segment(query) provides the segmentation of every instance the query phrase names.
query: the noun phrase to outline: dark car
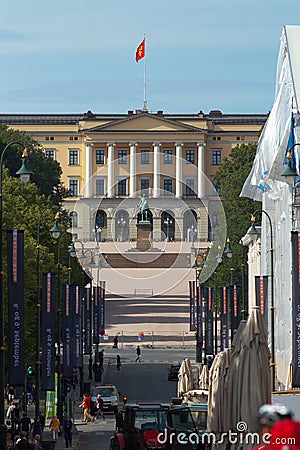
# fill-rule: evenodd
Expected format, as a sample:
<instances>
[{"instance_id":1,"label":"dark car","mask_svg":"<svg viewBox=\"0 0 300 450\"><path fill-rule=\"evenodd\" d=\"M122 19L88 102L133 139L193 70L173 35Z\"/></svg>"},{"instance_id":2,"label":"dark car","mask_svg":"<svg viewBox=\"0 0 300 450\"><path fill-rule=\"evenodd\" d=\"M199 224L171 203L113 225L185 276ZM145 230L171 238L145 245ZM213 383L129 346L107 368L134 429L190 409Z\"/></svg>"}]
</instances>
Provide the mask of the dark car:
<instances>
[{"instance_id":1,"label":"dark car","mask_svg":"<svg viewBox=\"0 0 300 450\"><path fill-rule=\"evenodd\" d=\"M178 375L181 365L180 363L174 363L176 364L172 364L168 369L168 380L170 381L174 380L178 380Z\"/></svg>"}]
</instances>

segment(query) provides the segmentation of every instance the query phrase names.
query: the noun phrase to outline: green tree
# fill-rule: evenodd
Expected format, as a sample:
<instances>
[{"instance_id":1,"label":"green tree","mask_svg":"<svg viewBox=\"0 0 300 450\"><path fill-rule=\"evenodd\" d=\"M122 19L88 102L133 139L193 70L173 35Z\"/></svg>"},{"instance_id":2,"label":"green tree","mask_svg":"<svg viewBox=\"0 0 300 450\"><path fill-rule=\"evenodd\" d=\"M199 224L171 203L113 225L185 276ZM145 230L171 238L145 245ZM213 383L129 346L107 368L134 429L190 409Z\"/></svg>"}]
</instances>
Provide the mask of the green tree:
<instances>
[{"instance_id":1,"label":"green tree","mask_svg":"<svg viewBox=\"0 0 300 450\"><path fill-rule=\"evenodd\" d=\"M8 126L4 124L0 124L0 153L2 152L6 145L12 142L18 142L23 144L29 148L29 168L34 168L32 177L32 181L38 186L40 193L49 198L52 204L57 205L67 196L67 191L61 181L62 170L58 162L49 158L45 157L42 147L28 135L21 131L8 128ZM11 146L4 155L4 164L9 170L11 176L15 176L15 174L20 167L20 158L22 154L22 148L17 145L15 147Z\"/></svg>"},{"instance_id":2,"label":"green tree","mask_svg":"<svg viewBox=\"0 0 300 450\"><path fill-rule=\"evenodd\" d=\"M54 222L54 216L58 208L53 206L50 198L40 194L38 187L32 182L25 184L21 183L17 178L10 177L8 169L4 168L2 189L3 195L3 248L4 270L6 270L6 258L7 252L5 234L7 230L15 229L24 230L24 258L25 286L24 290L25 312L25 345L27 361L34 361L35 336L36 328L36 303L37 281L37 242L38 220L44 210L40 224L40 273L47 272L57 273L57 253L58 241L52 238L49 231ZM60 244L60 261L61 285L68 283L69 273L69 266L68 249L72 239L71 234L66 231L61 238ZM81 285L84 273L76 258L72 262L72 283ZM59 223L62 230L67 230L69 225L66 214ZM7 313L7 289L5 276L5 309ZM5 313L7 331L7 315Z\"/></svg>"},{"instance_id":3,"label":"green tree","mask_svg":"<svg viewBox=\"0 0 300 450\"><path fill-rule=\"evenodd\" d=\"M230 285L232 275L234 283L241 284L241 266L244 262L244 268L246 269L247 257L247 248L243 248L239 242L241 238L245 235L250 225L250 217L252 212L261 208L261 204L245 197L240 197L243 185L252 167L256 152L257 145L251 143L237 146L233 148L229 156L224 158L214 177L215 186L220 190L220 194L225 213L227 226L227 235L230 240L230 244L233 250L233 257L229 259L223 254L222 262L217 269L217 283L218 287ZM214 280L210 279L209 284L214 287ZM245 271L245 282L246 280L246 270Z\"/></svg>"}]
</instances>

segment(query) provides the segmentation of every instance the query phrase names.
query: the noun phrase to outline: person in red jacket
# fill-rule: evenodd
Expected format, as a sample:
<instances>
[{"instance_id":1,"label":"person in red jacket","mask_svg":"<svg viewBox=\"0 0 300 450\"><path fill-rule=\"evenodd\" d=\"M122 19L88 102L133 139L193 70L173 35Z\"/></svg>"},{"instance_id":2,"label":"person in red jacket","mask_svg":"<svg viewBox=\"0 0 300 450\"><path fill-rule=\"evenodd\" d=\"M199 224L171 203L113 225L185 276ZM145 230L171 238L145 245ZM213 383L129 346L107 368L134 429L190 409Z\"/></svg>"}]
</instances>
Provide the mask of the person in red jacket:
<instances>
[{"instance_id":1,"label":"person in red jacket","mask_svg":"<svg viewBox=\"0 0 300 450\"><path fill-rule=\"evenodd\" d=\"M88 420L89 419L93 422L95 421L94 417L90 414L91 405L91 401L90 397L86 394L84 394L83 402L79 405L79 407L83 407L84 411L83 421L86 423Z\"/></svg>"}]
</instances>

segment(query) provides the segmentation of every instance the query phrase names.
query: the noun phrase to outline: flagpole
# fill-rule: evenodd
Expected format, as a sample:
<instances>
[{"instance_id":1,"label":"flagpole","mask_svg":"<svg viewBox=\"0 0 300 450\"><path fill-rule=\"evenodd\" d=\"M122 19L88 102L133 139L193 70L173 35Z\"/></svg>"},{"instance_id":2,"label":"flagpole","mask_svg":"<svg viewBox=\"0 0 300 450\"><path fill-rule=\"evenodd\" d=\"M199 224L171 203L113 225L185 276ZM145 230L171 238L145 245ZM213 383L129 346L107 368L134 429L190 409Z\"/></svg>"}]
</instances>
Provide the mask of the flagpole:
<instances>
[{"instance_id":1,"label":"flagpole","mask_svg":"<svg viewBox=\"0 0 300 450\"><path fill-rule=\"evenodd\" d=\"M144 98L143 111L148 111L147 108L146 91L146 49L145 49L144 66ZM145 34L144 37L144 45L146 45L146 43L145 38L146 40Z\"/></svg>"}]
</instances>

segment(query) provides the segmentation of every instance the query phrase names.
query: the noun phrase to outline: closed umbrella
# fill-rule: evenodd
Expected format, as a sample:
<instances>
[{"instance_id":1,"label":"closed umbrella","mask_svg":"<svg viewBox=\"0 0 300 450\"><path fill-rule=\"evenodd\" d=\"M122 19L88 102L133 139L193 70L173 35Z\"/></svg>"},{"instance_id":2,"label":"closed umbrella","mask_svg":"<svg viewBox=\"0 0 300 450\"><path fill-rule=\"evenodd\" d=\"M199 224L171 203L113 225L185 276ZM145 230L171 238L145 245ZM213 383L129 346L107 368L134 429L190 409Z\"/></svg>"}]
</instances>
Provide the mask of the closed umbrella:
<instances>
[{"instance_id":1,"label":"closed umbrella","mask_svg":"<svg viewBox=\"0 0 300 450\"><path fill-rule=\"evenodd\" d=\"M220 355L222 354L217 354L213 362L209 372L209 381L208 404L208 410L207 427L208 431L217 433L219 428L219 424L218 419L219 419L218 412L218 389L220 373L220 359L221 361Z\"/></svg>"},{"instance_id":2,"label":"closed umbrella","mask_svg":"<svg viewBox=\"0 0 300 450\"><path fill-rule=\"evenodd\" d=\"M185 358L182 363L178 374L178 396L181 396L188 391L193 389L193 374L191 362L190 362L189 358Z\"/></svg>"},{"instance_id":3,"label":"closed umbrella","mask_svg":"<svg viewBox=\"0 0 300 450\"><path fill-rule=\"evenodd\" d=\"M203 365L199 378L199 389L201 389L208 390L209 386L209 370L207 365Z\"/></svg>"},{"instance_id":4,"label":"closed umbrella","mask_svg":"<svg viewBox=\"0 0 300 450\"><path fill-rule=\"evenodd\" d=\"M239 371L240 355L242 342L243 332L247 321L241 321L236 334L232 342L231 357L229 370L228 377L228 417L230 421L230 428L235 431L236 425L240 416L240 409L238 397L237 392L238 394L239 389L238 387L242 382L241 372Z\"/></svg>"},{"instance_id":5,"label":"closed umbrella","mask_svg":"<svg viewBox=\"0 0 300 450\"><path fill-rule=\"evenodd\" d=\"M246 423L248 432L259 432L258 426L257 415L260 406L271 402L271 386L269 362L270 356L267 340L267 331L264 320L258 308L253 307L243 332L241 345L240 360L238 370L241 382L238 385L239 404L240 410L236 421L242 421Z\"/></svg>"}]
</instances>

